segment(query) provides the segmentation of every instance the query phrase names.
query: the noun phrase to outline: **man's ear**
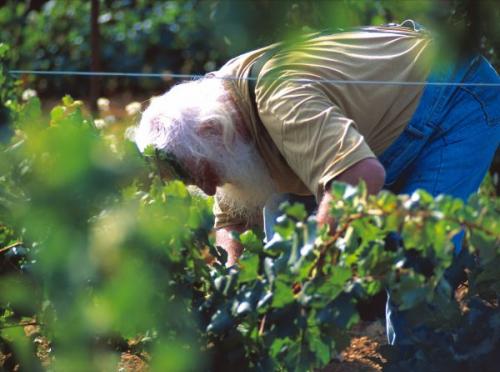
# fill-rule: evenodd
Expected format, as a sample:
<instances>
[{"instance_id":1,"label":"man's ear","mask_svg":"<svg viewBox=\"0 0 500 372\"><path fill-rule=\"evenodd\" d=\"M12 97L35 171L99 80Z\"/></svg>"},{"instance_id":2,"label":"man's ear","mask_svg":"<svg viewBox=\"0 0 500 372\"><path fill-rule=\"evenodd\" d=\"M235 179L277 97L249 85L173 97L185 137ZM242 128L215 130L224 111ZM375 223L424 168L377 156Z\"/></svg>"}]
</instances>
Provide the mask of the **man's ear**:
<instances>
[{"instance_id":1,"label":"man's ear","mask_svg":"<svg viewBox=\"0 0 500 372\"><path fill-rule=\"evenodd\" d=\"M205 138L213 136L222 136L223 132L221 124L213 120L203 121L196 129L196 132L200 137Z\"/></svg>"}]
</instances>

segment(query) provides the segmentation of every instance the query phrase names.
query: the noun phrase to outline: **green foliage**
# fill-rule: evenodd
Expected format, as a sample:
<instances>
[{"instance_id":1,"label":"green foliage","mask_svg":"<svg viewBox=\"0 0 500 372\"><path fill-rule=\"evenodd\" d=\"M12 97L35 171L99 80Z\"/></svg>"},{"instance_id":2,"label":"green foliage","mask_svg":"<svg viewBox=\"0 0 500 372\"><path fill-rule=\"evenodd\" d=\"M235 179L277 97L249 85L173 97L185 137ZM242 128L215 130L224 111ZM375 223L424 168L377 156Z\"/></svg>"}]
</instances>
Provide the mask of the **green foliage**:
<instances>
[{"instance_id":1,"label":"green foliage","mask_svg":"<svg viewBox=\"0 0 500 372\"><path fill-rule=\"evenodd\" d=\"M150 0L132 1L122 0L120 1L100 1L99 26L101 35L100 40L101 70L106 71L135 72L157 72L167 70L182 71L186 73L205 71L204 66L212 66L221 62L220 56L224 54L224 44L213 42L206 36L211 33L206 24L211 10L218 3L206 4L198 0L186 0L161 2ZM38 2L38 6L28 1L22 2L9 0L0 9L0 40L4 40L16 46L12 56L14 66L19 69L40 70L90 71L91 52L90 41L91 30L90 21L91 2L79 0L54 0ZM36 80L35 88L41 93L60 94L70 93L81 95L88 87L84 80L72 77L52 78L42 77ZM105 81L108 94L127 88L158 89L164 86L164 81L145 79L141 81L122 78L110 78ZM73 86L72 91L68 91L68 86Z\"/></svg>"},{"instance_id":2,"label":"green foliage","mask_svg":"<svg viewBox=\"0 0 500 372\"><path fill-rule=\"evenodd\" d=\"M56 370L109 370L115 368L121 352L133 348L150 353L152 370L310 370L324 366L349 343L348 330L359 321L357 304L387 287L394 302L407 311L407 318L412 327L429 327L435 336L411 339L417 352L390 349L388 367L399 371L411 365L422 366L434 365L458 368L487 364L494 360L499 340L498 311L500 259L498 199L486 193L472 198L468 204L448 197L434 198L422 191L409 196L396 196L385 191L376 197L368 196L364 187L356 188L334 183L331 211L338 224L330 236L316 229L315 219L308 218L301 205L285 205L274 238L264 246L259 236L249 230L238 237L246 249L237 267L225 268L227 255L211 241L211 200L191 195L181 182L162 184L154 174L144 174L145 164L129 143L120 143L113 150L82 112L81 103L66 96L46 120L41 117L38 99L29 100L17 114L17 134L2 149L0 160L3 219L10 222L0 230L3 241L0 289L0 347L12 351L17 363L29 370L41 369L32 344L16 325L35 321L52 346L51 362ZM459 303L452 295L452 239L462 228L465 232L464 252L454 260L467 269L468 293Z\"/></svg>"},{"instance_id":3,"label":"green foliage","mask_svg":"<svg viewBox=\"0 0 500 372\"><path fill-rule=\"evenodd\" d=\"M8 125L11 121L12 117L12 113L10 107L15 106L17 101L16 97L18 83L14 79L8 72L8 68L11 63L11 48L7 44L0 42L0 119L0 141L5 141L9 135L9 130Z\"/></svg>"},{"instance_id":4,"label":"green foliage","mask_svg":"<svg viewBox=\"0 0 500 372\"><path fill-rule=\"evenodd\" d=\"M184 244L194 242L197 226L210 224L207 202L200 200L192 200L183 185L172 184L165 187L153 183L147 194L132 181L141 173L143 164L136 151L125 144L115 154L93 128L90 120L82 116L81 103L67 98L52 111L50 124L40 119L34 123L31 119L38 106L36 98L27 103L19 114L19 126L24 131L4 149L0 166L4 175L2 186L14 192L4 205L9 223L22 233L22 244L25 248L29 268L18 265L14 271L2 271L1 302L4 313L0 325L10 325L22 316L36 319L46 336L57 346L54 353L56 370L93 370L116 364L120 349L108 340L125 339L152 337L155 341L152 356L165 350L177 350L176 369L187 370L195 368L199 359L191 357L197 353L194 319L183 309L192 291L192 277L184 276L185 264L195 269L203 263L200 254L186 261ZM0 336L11 343L23 366L29 367L36 358L25 351L23 334L5 329ZM173 361L158 357L154 364L158 370L174 370L168 366ZM2 252L2 259L14 251L10 249Z\"/></svg>"}]
</instances>

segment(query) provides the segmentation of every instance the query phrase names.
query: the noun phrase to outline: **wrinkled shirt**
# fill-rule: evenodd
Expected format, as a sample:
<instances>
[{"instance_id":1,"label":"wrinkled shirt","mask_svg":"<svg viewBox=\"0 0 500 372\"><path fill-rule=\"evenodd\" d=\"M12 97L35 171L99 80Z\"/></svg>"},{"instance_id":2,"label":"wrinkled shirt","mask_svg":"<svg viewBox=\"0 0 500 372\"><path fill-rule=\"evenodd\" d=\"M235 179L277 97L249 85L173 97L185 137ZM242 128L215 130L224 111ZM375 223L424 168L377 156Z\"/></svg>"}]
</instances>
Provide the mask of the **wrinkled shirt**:
<instances>
[{"instance_id":1,"label":"wrinkled shirt","mask_svg":"<svg viewBox=\"0 0 500 372\"><path fill-rule=\"evenodd\" d=\"M264 48L241 55L231 60L214 74L218 77L225 78L226 87L234 98L243 116L243 120L279 191L301 195L313 195L319 200L329 182L359 161L379 155L399 136L413 115L423 91L424 85L398 84L396 82L425 82L430 72L432 56L432 40L429 34L402 27L369 27L367 28L303 40L293 47L279 49L264 65L258 77L255 90L258 120L249 94L247 77L254 62L273 46ZM214 208L215 228L248 222L233 214L216 200Z\"/></svg>"}]
</instances>

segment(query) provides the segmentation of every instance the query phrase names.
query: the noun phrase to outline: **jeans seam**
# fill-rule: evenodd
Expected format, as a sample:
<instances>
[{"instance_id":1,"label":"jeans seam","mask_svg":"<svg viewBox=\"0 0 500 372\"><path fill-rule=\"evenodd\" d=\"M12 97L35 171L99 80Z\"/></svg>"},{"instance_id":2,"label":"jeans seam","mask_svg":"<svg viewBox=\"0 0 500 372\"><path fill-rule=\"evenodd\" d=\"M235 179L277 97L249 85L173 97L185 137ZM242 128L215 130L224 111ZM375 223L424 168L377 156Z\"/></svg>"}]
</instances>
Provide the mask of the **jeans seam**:
<instances>
[{"instance_id":1,"label":"jeans seam","mask_svg":"<svg viewBox=\"0 0 500 372\"><path fill-rule=\"evenodd\" d=\"M487 124L489 124L489 117L488 117L485 105L478 95L476 93L469 89L465 87L458 87L469 94L480 104L482 113Z\"/></svg>"},{"instance_id":2,"label":"jeans seam","mask_svg":"<svg viewBox=\"0 0 500 372\"><path fill-rule=\"evenodd\" d=\"M458 92L461 87L456 88L452 87L441 87L439 93L436 98L436 104L434 108L430 113L429 118L435 118L441 115L442 112L448 101ZM463 76L461 77L460 82L468 81L470 76L477 71L479 64L481 60L477 54L471 61L467 67L467 70ZM455 70L446 78L455 80L458 70Z\"/></svg>"},{"instance_id":3,"label":"jeans seam","mask_svg":"<svg viewBox=\"0 0 500 372\"><path fill-rule=\"evenodd\" d=\"M443 160L443 151L441 148L440 152L439 161L439 166L434 182L433 186L432 193L434 196L436 193L437 188L438 190L438 185L440 177L442 172ZM447 147L446 141L444 139L440 141L442 141L444 146Z\"/></svg>"}]
</instances>

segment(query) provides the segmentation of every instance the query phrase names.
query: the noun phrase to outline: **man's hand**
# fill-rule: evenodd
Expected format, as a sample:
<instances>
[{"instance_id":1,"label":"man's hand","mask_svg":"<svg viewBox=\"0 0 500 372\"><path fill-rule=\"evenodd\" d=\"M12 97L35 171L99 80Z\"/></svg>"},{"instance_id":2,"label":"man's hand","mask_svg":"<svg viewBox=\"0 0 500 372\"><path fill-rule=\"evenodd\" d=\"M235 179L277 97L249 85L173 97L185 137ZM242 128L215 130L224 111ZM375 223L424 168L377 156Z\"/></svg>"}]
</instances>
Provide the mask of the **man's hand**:
<instances>
[{"instance_id":1,"label":"man's hand","mask_svg":"<svg viewBox=\"0 0 500 372\"><path fill-rule=\"evenodd\" d=\"M333 180L343 182L356 186L361 179L366 183L368 194L377 194L382 188L385 181L385 170L381 163L375 158L367 158L353 165ZM330 186L330 182L327 186L327 190L323 196L318 209L317 220L319 226L329 225L332 232L335 227L335 222L329 213L330 204L332 200L332 196L329 190Z\"/></svg>"},{"instance_id":2,"label":"man's hand","mask_svg":"<svg viewBox=\"0 0 500 372\"><path fill-rule=\"evenodd\" d=\"M232 234L233 232L240 233L244 232L248 228L243 224L239 224L237 225L233 225L221 228L216 230L216 244L224 249L228 254L228 260L226 264L227 266L231 266L235 264L237 260L243 252L243 246L238 241L233 239Z\"/></svg>"}]
</instances>

